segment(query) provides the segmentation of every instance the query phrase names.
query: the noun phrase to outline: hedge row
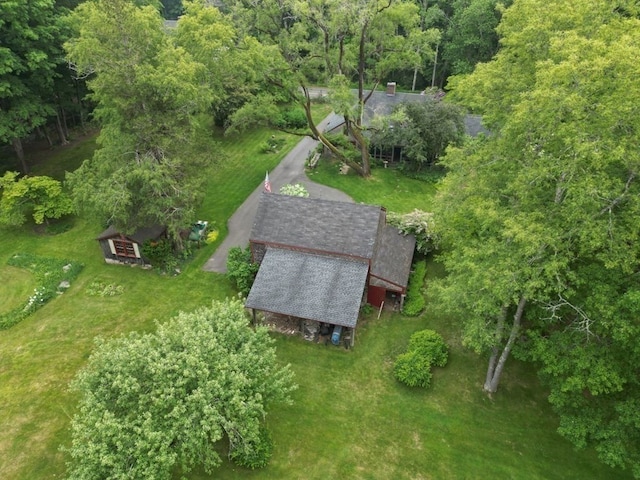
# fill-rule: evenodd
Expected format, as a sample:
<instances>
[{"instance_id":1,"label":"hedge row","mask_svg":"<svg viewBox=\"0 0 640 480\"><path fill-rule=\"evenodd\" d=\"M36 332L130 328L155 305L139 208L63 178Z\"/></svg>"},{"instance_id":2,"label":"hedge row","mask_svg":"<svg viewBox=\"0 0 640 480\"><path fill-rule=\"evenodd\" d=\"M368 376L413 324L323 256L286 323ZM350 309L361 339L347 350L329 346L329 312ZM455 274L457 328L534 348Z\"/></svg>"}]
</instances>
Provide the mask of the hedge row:
<instances>
[{"instance_id":1,"label":"hedge row","mask_svg":"<svg viewBox=\"0 0 640 480\"><path fill-rule=\"evenodd\" d=\"M424 309L426 304L424 296L422 292L424 284L424 280L426 275L426 260L420 260L413 264L413 270L410 275L408 283L407 291L402 313L407 316L418 316Z\"/></svg>"}]
</instances>

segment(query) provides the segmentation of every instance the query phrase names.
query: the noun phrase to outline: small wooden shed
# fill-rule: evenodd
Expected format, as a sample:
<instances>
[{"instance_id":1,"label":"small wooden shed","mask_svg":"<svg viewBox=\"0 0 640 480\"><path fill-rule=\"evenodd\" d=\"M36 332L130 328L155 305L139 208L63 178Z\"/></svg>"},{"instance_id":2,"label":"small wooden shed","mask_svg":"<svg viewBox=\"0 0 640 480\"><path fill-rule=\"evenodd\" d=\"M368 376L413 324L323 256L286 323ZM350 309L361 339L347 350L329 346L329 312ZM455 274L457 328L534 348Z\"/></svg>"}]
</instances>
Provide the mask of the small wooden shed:
<instances>
[{"instance_id":1,"label":"small wooden shed","mask_svg":"<svg viewBox=\"0 0 640 480\"><path fill-rule=\"evenodd\" d=\"M131 264L148 265L151 263L142 254L142 246L147 240L158 241L167 238L167 230L165 226L155 225L150 227L140 228L130 235L124 234L118 231L115 227L111 226L99 235L96 239L99 243L105 259L106 263Z\"/></svg>"}]
</instances>

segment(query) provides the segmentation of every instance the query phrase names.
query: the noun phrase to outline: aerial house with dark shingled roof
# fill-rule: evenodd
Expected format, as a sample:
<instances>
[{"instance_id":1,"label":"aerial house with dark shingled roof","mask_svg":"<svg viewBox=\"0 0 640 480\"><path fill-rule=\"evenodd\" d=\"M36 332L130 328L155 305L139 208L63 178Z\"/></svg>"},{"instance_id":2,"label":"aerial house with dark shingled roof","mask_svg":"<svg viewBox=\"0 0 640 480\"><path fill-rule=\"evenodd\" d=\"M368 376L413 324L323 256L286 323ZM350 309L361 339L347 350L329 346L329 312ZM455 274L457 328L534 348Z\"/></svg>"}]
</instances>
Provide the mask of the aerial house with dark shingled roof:
<instances>
[{"instance_id":1,"label":"aerial house with dark shingled roof","mask_svg":"<svg viewBox=\"0 0 640 480\"><path fill-rule=\"evenodd\" d=\"M253 260L261 265L246 301L247 308L345 327L351 330L353 339L365 288L367 292L367 303L380 308L389 292L404 299L416 240L411 236L404 236L394 227L386 225L386 209L377 206L263 193L257 211L250 237L250 246Z\"/></svg>"}]
</instances>

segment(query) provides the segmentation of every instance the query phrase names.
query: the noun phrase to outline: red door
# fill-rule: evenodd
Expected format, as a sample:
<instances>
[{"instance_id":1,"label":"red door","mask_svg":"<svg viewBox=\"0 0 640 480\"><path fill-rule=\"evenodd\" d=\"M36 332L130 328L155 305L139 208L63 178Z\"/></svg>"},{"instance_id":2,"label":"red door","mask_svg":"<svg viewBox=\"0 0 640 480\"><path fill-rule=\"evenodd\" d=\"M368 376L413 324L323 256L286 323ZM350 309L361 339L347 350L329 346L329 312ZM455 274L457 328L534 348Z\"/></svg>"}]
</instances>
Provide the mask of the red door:
<instances>
[{"instance_id":1,"label":"red door","mask_svg":"<svg viewBox=\"0 0 640 480\"><path fill-rule=\"evenodd\" d=\"M373 306L379 308L385 300L386 292L386 288L369 285L367 293L367 302Z\"/></svg>"}]
</instances>

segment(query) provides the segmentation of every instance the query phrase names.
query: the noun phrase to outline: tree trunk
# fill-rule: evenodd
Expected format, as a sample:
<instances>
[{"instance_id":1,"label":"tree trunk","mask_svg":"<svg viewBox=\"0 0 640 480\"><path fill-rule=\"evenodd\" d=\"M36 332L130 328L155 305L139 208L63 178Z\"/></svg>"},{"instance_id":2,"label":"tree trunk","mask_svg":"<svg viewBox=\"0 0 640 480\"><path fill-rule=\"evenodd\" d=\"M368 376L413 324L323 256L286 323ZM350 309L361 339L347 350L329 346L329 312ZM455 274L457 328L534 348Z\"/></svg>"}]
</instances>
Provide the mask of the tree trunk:
<instances>
[{"instance_id":1,"label":"tree trunk","mask_svg":"<svg viewBox=\"0 0 640 480\"><path fill-rule=\"evenodd\" d=\"M67 141L70 137L65 109L61 106L60 105L60 109L62 116L62 122L63 130L67 139Z\"/></svg>"},{"instance_id":2,"label":"tree trunk","mask_svg":"<svg viewBox=\"0 0 640 480\"><path fill-rule=\"evenodd\" d=\"M318 129L313 120L311 112L311 104L308 90L303 86L303 91L305 92L306 100L303 104L303 106L309 127L313 138L319 141L324 145L341 161L345 163L358 172L359 174L364 176L362 167L356 163L347 159L345 155L326 138Z\"/></svg>"},{"instance_id":3,"label":"tree trunk","mask_svg":"<svg viewBox=\"0 0 640 480\"><path fill-rule=\"evenodd\" d=\"M65 145L69 143L65 135L65 134L58 111L56 111L56 124L57 130L61 144Z\"/></svg>"},{"instance_id":4,"label":"tree trunk","mask_svg":"<svg viewBox=\"0 0 640 480\"><path fill-rule=\"evenodd\" d=\"M366 65L365 52L365 44L367 36L368 22L365 22L362 28L360 39L359 50L358 73L358 98L360 102L362 102L364 89L364 74Z\"/></svg>"},{"instance_id":5,"label":"tree trunk","mask_svg":"<svg viewBox=\"0 0 640 480\"><path fill-rule=\"evenodd\" d=\"M504 367L504 366L519 332L523 313L526 303L526 299L521 296L514 318L514 320L509 337L498 360L496 361L493 354L489 364L489 368L487 374L487 380L485 381L484 390L490 393L495 393L497 390ZM498 348L496 344L495 351L496 357Z\"/></svg>"},{"instance_id":6,"label":"tree trunk","mask_svg":"<svg viewBox=\"0 0 640 480\"><path fill-rule=\"evenodd\" d=\"M16 137L12 141L12 145L17 157L21 163L22 168L25 175L29 174L29 168L26 161L22 144L21 139Z\"/></svg>"},{"instance_id":7,"label":"tree trunk","mask_svg":"<svg viewBox=\"0 0 640 480\"><path fill-rule=\"evenodd\" d=\"M46 124L41 127L40 126L36 127L36 130L38 134L41 138L45 138L47 140L49 147L53 147L53 143L48 131Z\"/></svg>"},{"instance_id":8,"label":"tree trunk","mask_svg":"<svg viewBox=\"0 0 640 480\"><path fill-rule=\"evenodd\" d=\"M79 85L77 79L74 79L75 86L76 90L76 99L78 103L81 127L84 133L86 134L86 130L83 111L83 104L82 99L80 95Z\"/></svg>"},{"instance_id":9,"label":"tree trunk","mask_svg":"<svg viewBox=\"0 0 640 480\"><path fill-rule=\"evenodd\" d=\"M439 47L439 42L436 46L436 50L435 52L433 69L432 74L432 79L431 88L435 87L436 72L437 68L438 57Z\"/></svg>"},{"instance_id":10,"label":"tree trunk","mask_svg":"<svg viewBox=\"0 0 640 480\"><path fill-rule=\"evenodd\" d=\"M357 125L350 128L350 130L354 137L360 148L362 160L362 171L361 175L364 177L370 177L370 162L369 155L368 144L361 131Z\"/></svg>"},{"instance_id":11,"label":"tree trunk","mask_svg":"<svg viewBox=\"0 0 640 480\"><path fill-rule=\"evenodd\" d=\"M499 353L499 346L502 340L504 331L504 325L506 318L507 312L507 308L506 306L502 308L500 317L496 326L495 341L490 358L485 381L484 386L485 391L490 384L492 379Z\"/></svg>"}]
</instances>

